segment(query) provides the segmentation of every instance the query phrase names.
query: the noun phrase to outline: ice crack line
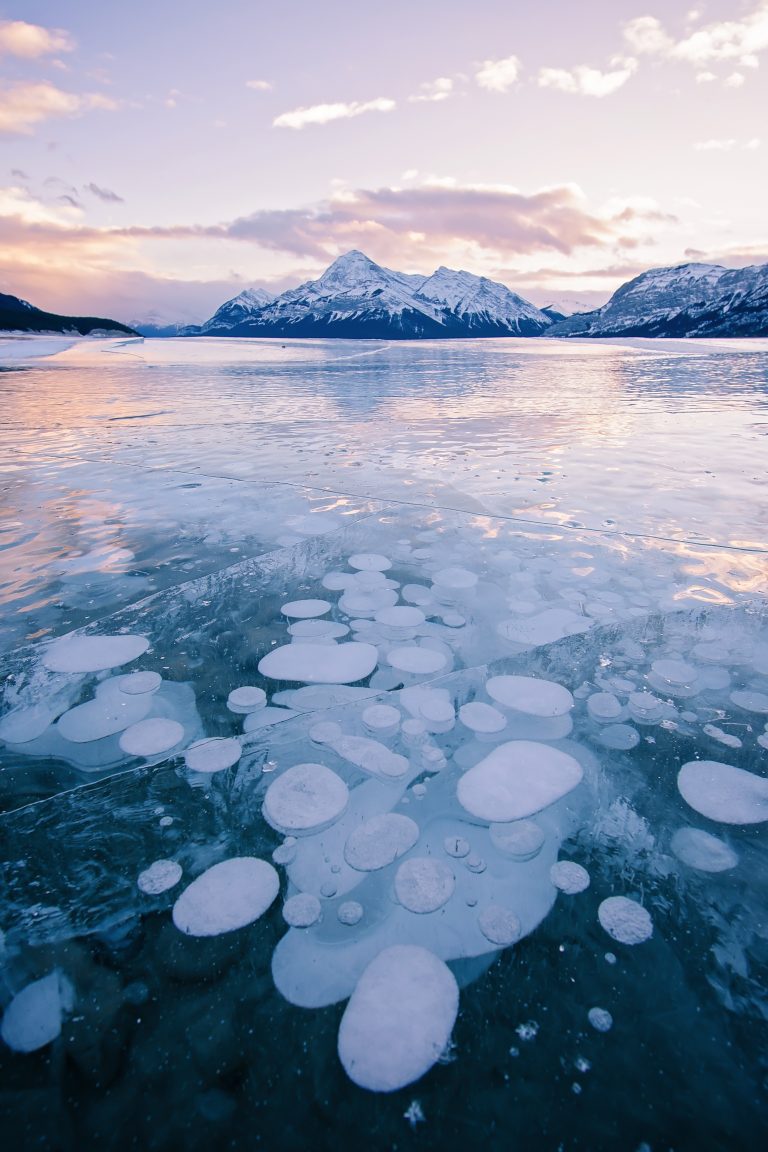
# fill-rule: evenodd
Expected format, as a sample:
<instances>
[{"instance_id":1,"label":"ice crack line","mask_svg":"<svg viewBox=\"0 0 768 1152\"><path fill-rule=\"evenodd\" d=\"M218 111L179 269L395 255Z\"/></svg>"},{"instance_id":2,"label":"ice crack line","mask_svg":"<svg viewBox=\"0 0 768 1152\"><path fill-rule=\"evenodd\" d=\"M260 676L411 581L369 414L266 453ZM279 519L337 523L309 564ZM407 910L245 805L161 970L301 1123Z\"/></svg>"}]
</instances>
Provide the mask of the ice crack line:
<instances>
[{"instance_id":1,"label":"ice crack line","mask_svg":"<svg viewBox=\"0 0 768 1152\"><path fill-rule=\"evenodd\" d=\"M679 538L627 529L612 531L603 528L563 524L483 509L468 509L453 505L401 499L393 496L386 497L294 481L282 481L273 479L239 477L221 473L141 465L101 458L78 456L84 462L123 468L138 472L152 472L190 477L226 480L239 483L286 487L295 490L321 492L330 496L351 498L361 501L382 501L388 504L433 511L452 512L469 516L481 516L506 522L526 524L543 530L582 533L609 538L627 538L660 542L673 545L743 554L768 555L768 547L734 545L712 541L698 541L685 536ZM65 459L71 463L71 458L46 453L48 459Z\"/></svg>"}]
</instances>

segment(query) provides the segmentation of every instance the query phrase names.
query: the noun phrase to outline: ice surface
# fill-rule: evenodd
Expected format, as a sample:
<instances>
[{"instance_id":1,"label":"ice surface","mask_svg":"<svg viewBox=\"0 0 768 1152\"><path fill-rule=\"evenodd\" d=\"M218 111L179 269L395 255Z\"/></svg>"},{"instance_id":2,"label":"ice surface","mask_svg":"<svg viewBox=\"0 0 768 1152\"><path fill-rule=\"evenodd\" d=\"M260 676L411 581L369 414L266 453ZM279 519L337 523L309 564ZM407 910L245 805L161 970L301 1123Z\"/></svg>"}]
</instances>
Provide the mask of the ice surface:
<instances>
[{"instance_id":1,"label":"ice surface","mask_svg":"<svg viewBox=\"0 0 768 1152\"><path fill-rule=\"evenodd\" d=\"M612 938L621 943L635 945L650 939L653 933L653 925L651 917L647 910L636 901L625 897L618 896L608 898L602 901L598 909L598 917L601 925Z\"/></svg>"},{"instance_id":2,"label":"ice surface","mask_svg":"<svg viewBox=\"0 0 768 1152\"><path fill-rule=\"evenodd\" d=\"M455 978L445 964L425 948L410 946L393 946L382 951L371 963L360 978L342 1017L338 1040L339 1059L351 1080L362 1088L378 1092L391 1092L416 1081L435 1064L448 1044L458 1011L459 993Z\"/></svg>"},{"instance_id":3,"label":"ice surface","mask_svg":"<svg viewBox=\"0 0 768 1152\"><path fill-rule=\"evenodd\" d=\"M558 801L578 786L583 776L583 768L572 756L548 745L527 741L512 741L498 746L459 780L457 794L460 803L471 815L488 822L509 822L529 817Z\"/></svg>"},{"instance_id":4,"label":"ice surface","mask_svg":"<svg viewBox=\"0 0 768 1152\"><path fill-rule=\"evenodd\" d=\"M198 1098L216 1091L241 1105L257 1081L235 1068L239 1044L227 1038L230 1003L245 1003L256 1046L284 1017L298 1024L280 1031L281 1086L266 1104L277 1125L289 1091L298 1116L309 1101L328 1111L333 1136L343 1141L351 1129L344 1094L328 1095L326 1022L331 1015L291 1012L278 997L306 1006L342 1005L368 965L389 947L420 946L454 967L471 1007L453 1069L436 1069L423 1102L432 1143L471 1142L479 1111L502 1139L524 1141L525 1095L510 1077L510 1097L501 1113L488 1078L508 1047L497 1009L519 964L496 964L471 988L499 951L535 931L526 960L525 1014L540 1017L538 1043L547 1066L575 1063L590 1003L608 1002L618 1019L641 1023L622 1034L622 1055L633 1086L631 1106L610 1094L612 1114L655 1099L646 1070L698 1069L702 1047L719 1045L722 1097L756 1094L746 1043L762 999L764 843L752 828L731 828L727 847L740 867L708 876L702 866L730 857L690 828L673 781L680 764L715 755L715 729L740 745L728 758L762 780L766 716L742 706L768 693L765 635L758 601L765 556L758 548L709 547L725 529L735 539L736 527L702 501L682 540L673 491L684 468L691 503L710 492L711 417L695 471L677 459L659 471L666 483L663 532L675 540L632 538L624 517L608 532L583 532L559 474L539 477L542 457L499 460L499 471L458 463L456 490L447 490L441 455L451 451L430 429L408 432L418 450L404 446L402 483L429 508L366 504L363 498L290 488L294 470L338 465L317 451L286 451L291 432L276 437L285 491L259 482L266 454L258 423L245 423L214 446L199 424L155 420L150 435L119 436L129 423L70 430L65 461L13 462L32 495L18 521L37 530L33 499L45 483L57 508L83 490L57 545L56 582L28 572L33 585L7 614L19 647L3 664L0 789L12 813L3 820L7 990L21 988L51 966L37 950L41 943L78 972L82 953L97 952L103 973L126 982L117 999L139 1004L136 972L152 986L150 1008L114 1029L126 1051L109 1114L126 1084L125 1098L159 1091L170 1104L155 1114L169 1124L180 1100L198 1117ZM177 893L148 899L135 877L153 860L183 866L187 878L223 859L250 854L278 864L288 910L297 897L323 916L302 927L284 925L278 908L252 933L242 956L237 937L213 946L182 940L164 909ZM580 787L524 819L478 818L457 803L457 788L493 748L525 740L576 760L584 772ZM183 747L203 737L232 740L241 729L239 762L217 777L198 778L170 748L166 764L131 762L119 733L80 743L65 741L56 718L87 703L151 696L151 711L141 721L176 722L184 727ZM315 759L335 773L349 791L337 820L281 841L261 816L263 797L292 767ZM660 948L635 950L632 971L580 963L595 907L613 892L642 892ZM136 665L142 670L106 678L46 670L41 656L59 631L99 619L98 630L151 643ZM416 914L395 899L397 871L412 859L438 861L453 872L453 895L435 911ZM349 866L354 832L387 817L411 821L407 849L370 872ZM549 683L572 695L561 715L535 715L495 701L485 685L499 676ZM605 381L612 407L631 376L633 396L659 401L664 358L649 352L641 389L630 358L612 359ZM595 528L634 479L622 467L607 486L594 458L578 515ZM313 662L338 659L352 636L376 650L361 680L307 680ZM394 491L391 452L369 444L357 468L337 466L347 489L353 477L376 483L363 491ZM594 1107L552 1135L593 1146L609 1083L593 1061ZM550 877L578 853L592 872L592 889L579 901L559 897ZM328 390L329 420L318 414L318 444L361 399L358 389ZM392 370L392 393L375 399L394 426L423 393L402 388ZM297 655L290 678L260 676L258 664L290 641ZM438 654L436 672L406 672L388 658L394 648ZM169 1081L153 1072L168 1051L187 1045L194 1084L179 1064ZM331 606L323 617L284 616L280 606L316 598ZM292 394L260 389L264 419L271 404L290 422ZM75 1023L64 1030L68 1068L80 1060ZM634 1142L663 1143L661 1105L658 1129L632 1130ZM348 567L348 556L385 557L387 569ZM442 1108L445 1086L462 1084L462 1106ZM395 365L395 353L366 349L367 364ZM653 526L647 503L632 499L632 518ZM515 405L537 404L535 392L511 388ZM497 346L492 363L519 362L519 353ZM316 1077L309 1090L293 1092L291 1075ZM394 1129L380 1122L391 1144L407 1101L397 1104ZM438 575L453 567L470 574L463 583ZM337 369L311 377L311 389L325 386ZM147 388L168 387L141 364ZM229 404L236 374L216 403ZM558 964L538 964L536 957L559 956Z\"/></svg>"},{"instance_id":5,"label":"ice surface","mask_svg":"<svg viewBox=\"0 0 768 1152\"><path fill-rule=\"evenodd\" d=\"M716 822L739 825L757 824L768 820L768 780L753 773L718 761L700 760L684 763L678 775L678 787L683 798L695 811Z\"/></svg>"},{"instance_id":6,"label":"ice surface","mask_svg":"<svg viewBox=\"0 0 768 1152\"><path fill-rule=\"evenodd\" d=\"M264 798L263 813L268 822L279 831L297 834L310 833L335 821L343 812L349 802L349 791L343 780L333 771L321 764L313 763L302 763L289 768L271 783Z\"/></svg>"},{"instance_id":7,"label":"ice surface","mask_svg":"<svg viewBox=\"0 0 768 1152\"><path fill-rule=\"evenodd\" d=\"M173 921L177 928L185 934L197 937L217 936L243 927L258 919L272 904L279 892L279 879L276 870L265 861L252 857L233 857L212 866L195 879L179 896L173 907Z\"/></svg>"}]
</instances>

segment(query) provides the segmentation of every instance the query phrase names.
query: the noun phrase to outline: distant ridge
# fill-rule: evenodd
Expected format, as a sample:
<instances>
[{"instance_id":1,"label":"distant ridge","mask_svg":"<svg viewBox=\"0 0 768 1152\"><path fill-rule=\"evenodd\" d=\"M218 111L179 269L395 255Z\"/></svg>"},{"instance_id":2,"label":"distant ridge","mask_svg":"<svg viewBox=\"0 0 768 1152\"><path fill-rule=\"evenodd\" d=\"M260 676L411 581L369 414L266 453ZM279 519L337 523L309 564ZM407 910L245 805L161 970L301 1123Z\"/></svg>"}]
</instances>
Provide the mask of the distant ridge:
<instances>
[{"instance_id":1,"label":"distant ridge","mask_svg":"<svg viewBox=\"0 0 768 1152\"><path fill-rule=\"evenodd\" d=\"M64 316L46 312L19 298L11 295L0 294L0 331L6 331L32 333L58 333L86 335L99 334L121 334L138 335L133 329L116 321L107 318Z\"/></svg>"}]
</instances>

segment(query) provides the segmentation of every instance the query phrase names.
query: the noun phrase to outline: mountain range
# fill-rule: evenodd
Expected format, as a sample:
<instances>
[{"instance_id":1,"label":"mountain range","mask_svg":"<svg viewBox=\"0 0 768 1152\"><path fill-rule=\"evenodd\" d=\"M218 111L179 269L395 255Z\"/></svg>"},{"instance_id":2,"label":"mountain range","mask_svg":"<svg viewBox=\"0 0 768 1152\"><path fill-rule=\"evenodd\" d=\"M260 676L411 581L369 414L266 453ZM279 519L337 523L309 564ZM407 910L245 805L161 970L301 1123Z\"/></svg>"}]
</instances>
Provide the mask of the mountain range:
<instances>
[{"instance_id":1,"label":"mountain range","mask_svg":"<svg viewBox=\"0 0 768 1152\"><path fill-rule=\"evenodd\" d=\"M571 316L553 325L546 334L553 336L607 337L628 336L671 337L731 337L768 335L768 263L734 270L706 263L690 263L675 267L650 270L621 286L604 306L594 311Z\"/></svg>"},{"instance_id":2,"label":"mountain range","mask_svg":"<svg viewBox=\"0 0 768 1152\"><path fill-rule=\"evenodd\" d=\"M259 289L249 289L223 304L204 325L181 328L173 334L242 337L332 337L401 339L509 336L587 337L648 336L664 337L768 335L768 264L733 270L718 265L698 263L651 270L622 285L602 308L567 316L552 308L538 308L502 284L467 272L440 267L429 276L401 273L379 266L359 251L352 251L336 259L321 277L274 297Z\"/></svg>"},{"instance_id":3,"label":"mountain range","mask_svg":"<svg viewBox=\"0 0 768 1152\"><path fill-rule=\"evenodd\" d=\"M60 333L86 335L114 335L119 334L138 335L135 330L116 321L106 318L66 316L46 312L15 296L0 293L0 331L39 333Z\"/></svg>"},{"instance_id":4,"label":"mountain range","mask_svg":"<svg viewBox=\"0 0 768 1152\"><path fill-rule=\"evenodd\" d=\"M336 259L320 278L271 298L250 290L225 303L203 326L183 329L185 335L252 337L323 337L397 339L540 335L552 325L552 318L502 284L465 272L441 267L429 276L402 273L383 268L358 251L352 251Z\"/></svg>"}]
</instances>

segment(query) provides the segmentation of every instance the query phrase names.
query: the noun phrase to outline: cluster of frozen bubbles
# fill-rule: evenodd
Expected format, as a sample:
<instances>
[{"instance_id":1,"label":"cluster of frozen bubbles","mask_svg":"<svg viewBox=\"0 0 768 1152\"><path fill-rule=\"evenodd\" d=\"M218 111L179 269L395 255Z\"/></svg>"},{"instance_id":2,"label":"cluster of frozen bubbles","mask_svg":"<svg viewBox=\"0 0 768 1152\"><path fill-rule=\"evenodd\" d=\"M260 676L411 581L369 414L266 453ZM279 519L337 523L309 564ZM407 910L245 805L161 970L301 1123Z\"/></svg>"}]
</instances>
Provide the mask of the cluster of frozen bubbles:
<instances>
[{"instance_id":1,"label":"cluster of frozen bubbles","mask_svg":"<svg viewBox=\"0 0 768 1152\"><path fill-rule=\"evenodd\" d=\"M680 652L654 660L644 680L609 676L577 694L542 676L490 675L458 708L451 689L430 682L455 666L450 634L459 636L479 577L463 567L440 569L428 584L400 584L389 576L391 560L368 552L348 557L348 570L327 572L322 586L339 600L297 599L281 606L289 637L262 657L258 667L264 683L300 685L268 693L254 684L232 690L227 708L242 718L245 737L299 714L318 713L308 732L314 758L273 766L264 779L262 817L283 839L269 860L237 855L214 864L182 888L172 907L172 923L186 936L210 937L237 931L263 917L283 891L282 915L288 927L271 959L275 987L293 1005L314 1009L347 1000L338 1035L338 1057L351 1080L368 1090L388 1092L416 1081L440 1058L450 1041L459 1006L459 988L450 961L493 956L535 931L558 897L576 897L591 885L587 869L558 855L562 843L578 826L588 795L593 752L570 738L574 709L581 702L603 748L628 751L652 724L685 723L697 693L729 690L721 643L700 641L690 663ZM189 773L205 777L233 768L244 751L241 737L202 738L194 702L153 671L115 672L145 654L149 642L140 635L72 636L55 641L44 650L43 663L52 673L99 674L92 699L63 711L44 703L15 710L0 720L0 738L14 748L59 755L65 745L82 747L81 764L107 762L114 753L147 759L182 752ZM749 825L768 820L768 779L713 758L683 763L676 782L690 810L722 825ZM31 1052L55 1039L77 993L57 970L20 990L5 1010L0 1031L6 1044L18 1052ZM739 855L729 843L705 829L685 826L673 835L671 849L684 865L705 873L736 868ZM599 903L598 920L607 935L622 946L639 946L654 934L651 914L633 895L614 894ZM174 859L149 861L136 882L150 900L179 888L184 872ZM731 692L731 705L763 723L768 714L768 693L752 687ZM611 1029L612 1015L605 1007L584 1005L585 1019L600 1033ZM347 723L321 718L324 709L357 702ZM768 684L768 655L760 649L754 657L754 679ZM708 736L728 746L728 734L711 724ZM768 725L757 743L768 748Z\"/></svg>"}]
</instances>

